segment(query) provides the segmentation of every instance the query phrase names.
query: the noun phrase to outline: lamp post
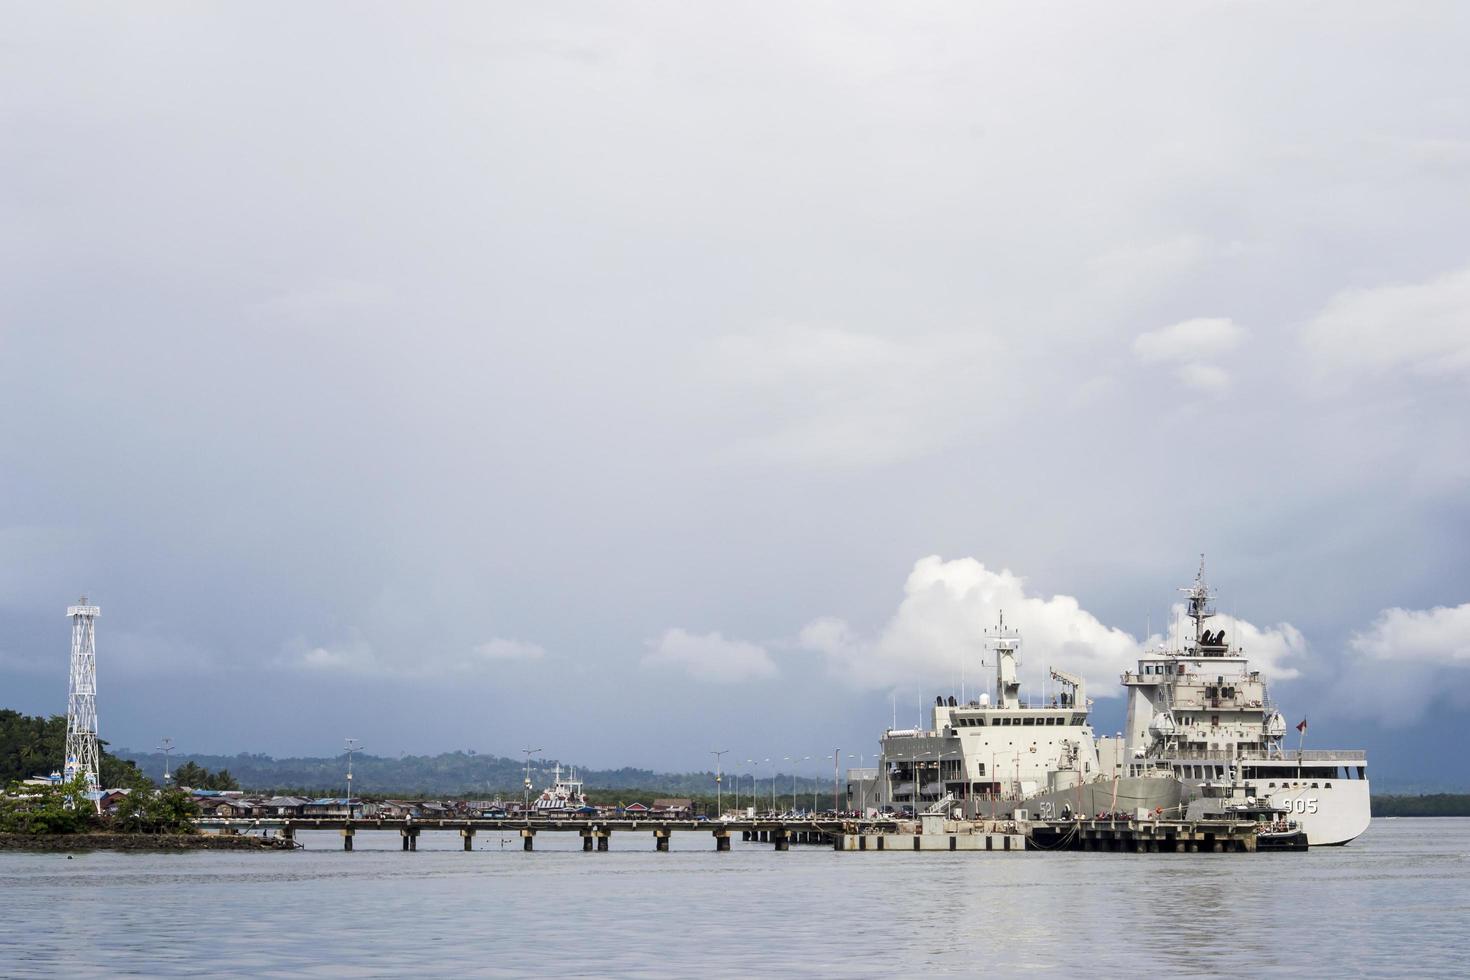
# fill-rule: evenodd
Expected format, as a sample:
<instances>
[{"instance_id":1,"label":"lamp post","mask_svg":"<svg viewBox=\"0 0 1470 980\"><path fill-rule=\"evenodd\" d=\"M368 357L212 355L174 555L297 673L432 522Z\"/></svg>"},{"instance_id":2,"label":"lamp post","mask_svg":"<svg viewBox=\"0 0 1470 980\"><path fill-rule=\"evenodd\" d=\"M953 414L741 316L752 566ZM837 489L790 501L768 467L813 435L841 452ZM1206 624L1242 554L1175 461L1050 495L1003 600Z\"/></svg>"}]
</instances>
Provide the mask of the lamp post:
<instances>
[{"instance_id":1,"label":"lamp post","mask_svg":"<svg viewBox=\"0 0 1470 980\"><path fill-rule=\"evenodd\" d=\"M353 777L352 768L353 754L361 748L358 739L349 737L344 741L348 759L346 778L347 782L347 806L349 820L352 816L353 800L352 781Z\"/></svg>"},{"instance_id":2,"label":"lamp post","mask_svg":"<svg viewBox=\"0 0 1470 980\"><path fill-rule=\"evenodd\" d=\"M162 788L166 790L170 775L170 754L174 748L173 739L169 737L164 737L158 749L164 753L165 757Z\"/></svg>"},{"instance_id":3,"label":"lamp post","mask_svg":"<svg viewBox=\"0 0 1470 980\"><path fill-rule=\"evenodd\" d=\"M527 748L522 750L526 756L525 771L523 783L523 818L529 825L529 793L532 787L532 782L530 776L530 763L532 755L541 751L541 748Z\"/></svg>"},{"instance_id":4,"label":"lamp post","mask_svg":"<svg viewBox=\"0 0 1470 980\"><path fill-rule=\"evenodd\" d=\"M834 749L834 801L833 812L834 816L841 812L841 808L839 804L840 767L841 751L840 747Z\"/></svg>"},{"instance_id":5,"label":"lamp post","mask_svg":"<svg viewBox=\"0 0 1470 980\"><path fill-rule=\"evenodd\" d=\"M720 765L720 760L723 754L727 754L729 750L726 750L711 750L711 754L715 756L716 763L715 770L715 779L717 787L717 809L716 818L723 818L722 799L722 777Z\"/></svg>"}]
</instances>

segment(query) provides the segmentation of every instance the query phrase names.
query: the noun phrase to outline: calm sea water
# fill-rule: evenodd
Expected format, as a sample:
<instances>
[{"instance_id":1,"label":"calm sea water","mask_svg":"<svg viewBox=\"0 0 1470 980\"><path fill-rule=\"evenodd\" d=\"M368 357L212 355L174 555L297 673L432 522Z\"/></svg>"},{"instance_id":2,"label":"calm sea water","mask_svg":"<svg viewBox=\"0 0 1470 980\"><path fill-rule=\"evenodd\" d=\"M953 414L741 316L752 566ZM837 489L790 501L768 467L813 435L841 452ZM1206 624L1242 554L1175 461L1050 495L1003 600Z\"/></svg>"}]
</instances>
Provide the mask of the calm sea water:
<instances>
[{"instance_id":1,"label":"calm sea water","mask_svg":"<svg viewBox=\"0 0 1470 980\"><path fill-rule=\"evenodd\" d=\"M417 853L401 853L396 834L360 834L350 855L331 834L305 835L306 850L289 853L0 855L0 972L7 976L57 976L217 974L350 976L807 974L816 975L1016 974L1089 976L1244 975L1465 975L1470 972L1470 819L1381 819L1355 844L1301 854L1223 855L844 853L800 845L785 853L737 841L730 853L716 854L707 834L676 835L670 853L655 853L648 834L614 835L609 853L581 854L576 836L541 835L536 853L524 854L515 839L482 833L468 855L451 833L424 832Z\"/></svg>"}]
</instances>

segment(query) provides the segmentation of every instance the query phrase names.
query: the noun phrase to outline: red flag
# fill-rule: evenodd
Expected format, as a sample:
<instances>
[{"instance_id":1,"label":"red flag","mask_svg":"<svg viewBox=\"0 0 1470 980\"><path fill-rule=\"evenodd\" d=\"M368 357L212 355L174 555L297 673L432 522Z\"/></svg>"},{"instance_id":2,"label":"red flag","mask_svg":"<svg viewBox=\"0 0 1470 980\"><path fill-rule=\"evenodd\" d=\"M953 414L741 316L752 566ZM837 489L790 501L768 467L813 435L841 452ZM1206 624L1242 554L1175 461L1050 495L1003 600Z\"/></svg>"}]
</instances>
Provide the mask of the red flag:
<instances>
[{"instance_id":1,"label":"red flag","mask_svg":"<svg viewBox=\"0 0 1470 980\"><path fill-rule=\"evenodd\" d=\"M1307 720L1304 718L1296 727L1295 725L1297 731L1302 734L1305 734L1307 727Z\"/></svg>"}]
</instances>

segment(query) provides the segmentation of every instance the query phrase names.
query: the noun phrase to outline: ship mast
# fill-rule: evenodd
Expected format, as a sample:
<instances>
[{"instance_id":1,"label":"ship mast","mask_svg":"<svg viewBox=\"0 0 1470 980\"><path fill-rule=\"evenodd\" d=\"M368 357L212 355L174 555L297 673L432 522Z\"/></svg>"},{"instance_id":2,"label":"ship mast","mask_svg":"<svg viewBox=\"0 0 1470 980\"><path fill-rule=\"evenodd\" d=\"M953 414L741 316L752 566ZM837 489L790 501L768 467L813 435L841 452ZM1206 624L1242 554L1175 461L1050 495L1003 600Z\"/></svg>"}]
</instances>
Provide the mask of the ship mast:
<instances>
[{"instance_id":1,"label":"ship mast","mask_svg":"<svg viewBox=\"0 0 1470 980\"><path fill-rule=\"evenodd\" d=\"M998 707L1007 708L1016 708L1020 706L1019 697L1019 682L1017 670L1017 653L1020 643L1020 631L1005 629L1003 611L999 614L999 624L995 629L986 631L987 638L991 640L996 653L996 682Z\"/></svg>"},{"instance_id":2,"label":"ship mast","mask_svg":"<svg viewBox=\"0 0 1470 980\"><path fill-rule=\"evenodd\" d=\"M1202 645L1203 625L1206 620L1216 615L1216 611L1211 604L1217 596L1210 592L1203 579L1205 555L1201 554L1200 565L1195 579L1191 587L1178 589L1187 595L1188 610L1187 614L1194 624L1193 652L1198 654Z\"/></svg>"}]
</instances>

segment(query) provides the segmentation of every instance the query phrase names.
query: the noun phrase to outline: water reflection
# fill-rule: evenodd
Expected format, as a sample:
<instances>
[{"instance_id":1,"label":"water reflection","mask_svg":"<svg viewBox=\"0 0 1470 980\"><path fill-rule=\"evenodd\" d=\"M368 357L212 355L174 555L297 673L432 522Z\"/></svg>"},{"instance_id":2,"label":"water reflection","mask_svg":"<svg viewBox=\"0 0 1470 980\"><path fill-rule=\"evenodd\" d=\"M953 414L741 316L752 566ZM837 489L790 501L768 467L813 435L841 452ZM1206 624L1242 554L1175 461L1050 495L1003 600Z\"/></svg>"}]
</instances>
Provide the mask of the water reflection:
<instances>
[{"instance_id":1,"label":"water reflection","mask_svg":"<svg viewBox=\"0 0 1470 980\"><path fill-rule=\"evenodd\" d=\"M350 855L332 834L304 835L305 852L57 855L0 854L0 974L21 976L232 973L474 975L700 973L892 974L1001 972L1224 975L1248 972L1459 974L1456 950L1470 896L1470 820L1383 820L1351 847L1318 849L1305 855L835 853L801 846L785 854L738 841L730 854L715 854L708 835L676 835L671 852L657 855L647 835L617 835L606 854L583 854L577 837L541 836L535 854L522 853L518 838L481 834L467 855L454 834L424 833L417 853L400 852L397 834L360 834Z\"/></svg>"}]
</instances>

